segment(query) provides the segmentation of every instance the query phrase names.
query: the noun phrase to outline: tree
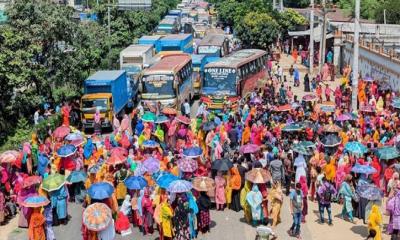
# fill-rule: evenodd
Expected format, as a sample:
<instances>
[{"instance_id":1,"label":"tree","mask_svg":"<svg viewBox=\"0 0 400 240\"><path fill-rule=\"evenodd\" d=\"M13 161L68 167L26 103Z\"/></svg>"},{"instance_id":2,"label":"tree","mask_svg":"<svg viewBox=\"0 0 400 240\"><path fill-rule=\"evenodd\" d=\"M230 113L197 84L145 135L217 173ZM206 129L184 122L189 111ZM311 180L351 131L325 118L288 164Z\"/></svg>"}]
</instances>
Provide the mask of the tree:
<instances>
[{"instance_id":1,"label":"tree","mask_svg":"<svg viewBox=\"0 0 400 240\"><path fill-rule=\"evenodd\" d=\"M376 11L375 15L377 23L384 23L384 10L386 10L386 20L388 24L400 24L400 1L398 0L385 0L379 7Z\"/></svg>"},{"instance_id":2,"label":"tree","mask_svg":"<svg viewBox=\"0 0 400 240\"><path fill-rule=\"evenodd\" d=\"M265 49L272 43L275 41L279 34L279 26L277 22L269 15L266 13L249 12L239 23L236 28L237 33L238 37L242 40L244 46Z\"/></svg>"},{"instance_id":3,"label":"tree","mask_svg":"<svg viewBox=\"0 0 400 240\"><path fill-rule=\"evenodd\" d=\"M286 9L284 12L277 14L276 18L282 30L283 31L287 31L294 30L296 26L301 25L308 25L308 21L304 16L300 14L296 11L292 9Z\"/></svg>"},{"instance_id":4,"label":"tree","mask_svg":"<svg viewBox=\"0 0 400 240\"><path fill-rule=\"evenodd\" d=\"M366 19L374 19L376 14L376 12L379 7L382 3L382 1L378 0L361 0L360 5L360 17ZM353 17L355 16L355 0L339 0L338 3L339 7L349 14Z\"/></svg>"}]
</instances>

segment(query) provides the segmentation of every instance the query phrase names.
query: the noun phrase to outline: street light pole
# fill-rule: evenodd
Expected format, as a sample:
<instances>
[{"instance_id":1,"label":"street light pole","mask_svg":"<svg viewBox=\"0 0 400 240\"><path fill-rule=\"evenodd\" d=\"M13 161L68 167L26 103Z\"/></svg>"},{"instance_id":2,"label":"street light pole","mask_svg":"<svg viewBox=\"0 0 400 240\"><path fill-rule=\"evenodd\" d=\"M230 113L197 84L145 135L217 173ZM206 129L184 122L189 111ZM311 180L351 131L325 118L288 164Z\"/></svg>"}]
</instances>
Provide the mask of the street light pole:
<instances>
[{"instance_id":1,"label":"street light pole","mask_svg":"<svg viewBox=\"0 0 400 240\"><path fill-rule=\"evenodd\" d=\"M319 73L321 73L323 64L325 63L325 57L326 39L327 21L327 13L328 11L326 7L326 0L322 0L323 14L323 21L321 35L320 49L319 60L319 70L318 68Z\"/></svg>"},{"instance_id":2,"label":"street light pole","mask_svg":"<svg viewBox=\"0 0 400 240\"><path fill-rule=\"evenodd\" d=\"M314 0L311 0L310 5L311 8L310 13L310 39L309 46L310 50L309 55L309 72L312 77L313 72L314 58Z\"/></svg>"},{"instance_id":3,"label":"street light pole","mask_svg":"<svg viewBox=\"0 0 400 240\"><path fill-rule=\"evenodd\" d=\"M355 3L355 9L354 30L354 42L353 63L353 68L352 66L353 71L352 86L352 109L353 111L357 109L357 102L358 88L359 68L359 29L360 9L360 0L356 0Z\"/></svg>"}]
</instances>

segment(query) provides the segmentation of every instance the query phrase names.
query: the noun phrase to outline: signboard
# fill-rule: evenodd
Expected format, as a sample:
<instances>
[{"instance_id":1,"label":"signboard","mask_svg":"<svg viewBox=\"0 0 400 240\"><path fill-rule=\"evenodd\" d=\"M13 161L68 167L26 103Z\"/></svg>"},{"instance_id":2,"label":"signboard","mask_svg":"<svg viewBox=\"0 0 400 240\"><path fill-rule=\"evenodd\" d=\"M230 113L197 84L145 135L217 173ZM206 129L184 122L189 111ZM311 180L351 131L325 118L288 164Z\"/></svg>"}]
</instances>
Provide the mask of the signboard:
<instances>
[{"instance_id":1,"label":"signboard","mask_svg":"<svg viewBox=\"0 0 400 240\"><path fill-rule=\"evenodd\" d=\"M231 80L235 81L236 79L236 69L228 68L208 68L204 70L206 71L205 72L207 80L209 79L216 80Z\"/></svg>"},{"instance_id":2,"label":"signboard","mask_svg":"<svg viewBox=\"0 0 400 240\"><path fill-rule=\"evenodd\" d=\"M151 9L152 4L152 0L118 0L118 8L122 10L143 10Z\"/></svg>"}]
</instances>

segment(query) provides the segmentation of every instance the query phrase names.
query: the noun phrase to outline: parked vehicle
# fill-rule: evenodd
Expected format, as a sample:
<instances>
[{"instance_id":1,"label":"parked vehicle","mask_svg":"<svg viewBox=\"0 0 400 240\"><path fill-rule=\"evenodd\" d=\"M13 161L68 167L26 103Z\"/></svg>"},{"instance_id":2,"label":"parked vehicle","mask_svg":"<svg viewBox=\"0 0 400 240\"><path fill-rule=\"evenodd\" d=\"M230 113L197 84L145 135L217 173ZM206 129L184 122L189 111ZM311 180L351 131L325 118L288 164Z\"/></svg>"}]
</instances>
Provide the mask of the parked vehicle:
<instances>
[{"instance_id":1,"label":"parked vehicle","mask_svg":"<svg viewBox=\"0 0 400 240\"><path fill-rule=\"evenodd\" d=\"M163 37L159 35L145 35L138 39L138 44L143 45L152 45L154 50L155 50L155 53L158 53L160 50L160 39Z\"/></svg>"},{"instance_id":2,"label":"parked vehicle","mask_svg":"<svg viewBox=\"0 0 400 240\"><path fill-rule=\"evenodd\" d=\"M175 34L179 33L179 23L176 18L166 18L162 20L161 20L159 24L156 28L155 32L158 36L159 35Z\"/></svg>"},{"instance_id":3,"label":"parked vehicle","mask_svg":"<svg viewBox=\"0 0 400 240\"><path fill-rule=\"evenodd\" d=\"M204 68L207 62L206 60L207 60L205 55L201 55L193 54L192 57L193 77L192 79L194 95L197 96L200 94L201 85L204 75Z\"/></svg>"},{"instance_id":4,"label":"parked vehicle","mask_svg":"<svg viewBox=\"0 0 400 240\"><path fill-rule=\"evenodd\" d=\"M229 54L229 41L227 37L225 35L221 34L207 34L200 42L198 46L197 47L197 53L199 54L203 54L210 57L223 57Z\"/></svg>"},{"instance_id":5,"label":"parked vehicle","mask_svg":"<svg viewBox=\"0 0 400 240\"><path fill-rule=\"evenodd\" d=\"M159 50L160 48L160 52L165 51L181 51L184 53L192 54L193 52L193 36L190 34L171 34L161 38L159 43L160 45Z\"/></svg>"}]
</instances>

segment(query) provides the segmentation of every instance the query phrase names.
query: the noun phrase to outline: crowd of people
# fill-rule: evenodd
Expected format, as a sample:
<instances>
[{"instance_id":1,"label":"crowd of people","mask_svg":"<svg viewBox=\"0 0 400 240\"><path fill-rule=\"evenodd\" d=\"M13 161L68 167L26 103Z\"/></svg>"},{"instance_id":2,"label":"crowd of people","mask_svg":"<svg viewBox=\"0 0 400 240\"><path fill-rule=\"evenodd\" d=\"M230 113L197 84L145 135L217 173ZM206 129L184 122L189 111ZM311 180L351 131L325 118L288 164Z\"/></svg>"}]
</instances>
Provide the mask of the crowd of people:
<instances>
[{"instance_id":1,"label":"crowd of people","mask_svg":"<svg viewBox=\"0 0 400 240\"><path fill-rule=\"evenodd\" d=\"M243 211L245 222L254 226L270 224L273 230L281 221L280 214L285 195L289 197L293 223L288 232L289 236L301 237L301 223L305 223L310 201L318 201L320 222L333 225L331 203L343 205L342 218L352 222L358 217L368 225L370 239L380 240L383 232L382 211L391 215L386 231L394 240L400 233L400 216L399 145L400 139L399 100L391 91L380 89L375 79L367 78L360 82L358 96L360 110L349 112L349 106L342 104L343 97L339 94L349 88L350 69L345 69L341 85L334 92L334 102L330 101L330 94L309 93L299 100L292 92L288 84L274 74L265 85L240 100L237 111L226 107L218 114L208 109L202 102L192 120L186 110L182 114L171 108L165 108L155 113L145 110L142 105L120 121L115 117L112 134L103 137L100 127L93 135L86 135L70 125L67 105L64 112L63 125L48 133L45 139L39 139L34 133L30 142L23 143L20 149L7 151L1 154L0 222L16 213L15 207L19 208L19 227L29 227L29 240L56 239L52 226L68 223L68 204L74 202L83 205L82 230L83 239L114 239L116 233L123 235L132 234L132 227L136 227L145 235L158 233L160 239L192 239L211 230L210 208L219 211ZM95 111L95 122L101 121L101 111ZM310 92L309 79L304 89ZM323 75L318 82L324 83ZM326 209L328 220L324 216Z\"/></svg>"}]
</instances>

